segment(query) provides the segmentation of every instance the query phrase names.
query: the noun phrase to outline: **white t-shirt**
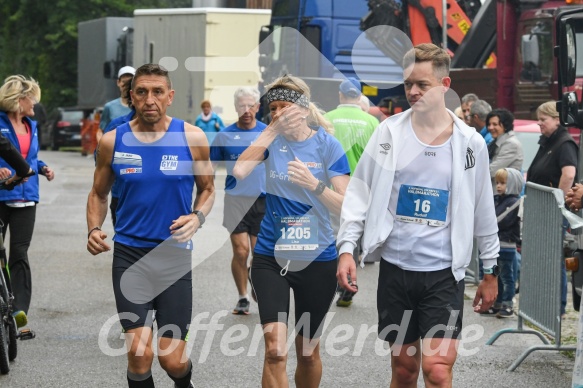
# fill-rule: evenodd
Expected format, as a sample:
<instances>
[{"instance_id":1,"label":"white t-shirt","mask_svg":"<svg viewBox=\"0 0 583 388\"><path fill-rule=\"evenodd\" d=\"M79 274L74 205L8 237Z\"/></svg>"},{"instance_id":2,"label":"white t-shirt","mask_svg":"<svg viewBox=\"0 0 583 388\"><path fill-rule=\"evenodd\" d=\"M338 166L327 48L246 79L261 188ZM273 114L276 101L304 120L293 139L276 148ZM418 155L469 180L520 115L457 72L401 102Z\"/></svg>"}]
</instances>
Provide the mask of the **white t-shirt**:
<instances>
[{"instance_id":1,"label":"white t-shirt","mask_svg":"<svg viewBox=\"0 0 583 388\"><path fill-rule=\"evenodd\" d=\"M452 151L451 138L439 146L433 146L422 143L415 134L409 121L406 130L403 147L397 153L397 165L389 202L389 211L395 220L393 229L382 247L382 257L389 262L405 270L416 271L434 271L452 267L451 230L450 226L452 173Z\"/></svg>"}]
</instances>

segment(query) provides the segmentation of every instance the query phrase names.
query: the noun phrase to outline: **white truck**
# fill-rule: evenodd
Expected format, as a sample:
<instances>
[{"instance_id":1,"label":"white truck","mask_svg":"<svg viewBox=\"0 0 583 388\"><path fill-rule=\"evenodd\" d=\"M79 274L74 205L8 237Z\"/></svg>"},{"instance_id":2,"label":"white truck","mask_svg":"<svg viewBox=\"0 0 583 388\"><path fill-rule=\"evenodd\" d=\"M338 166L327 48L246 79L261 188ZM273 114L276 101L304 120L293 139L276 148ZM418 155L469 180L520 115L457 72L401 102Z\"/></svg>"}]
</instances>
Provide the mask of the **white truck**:
<instances>
[{"instance_id":1,"label":"white truck","mask_svg":"<svg viewBox=\"0 0 583 388\"><path fill-rule=\"evenodd\" d=\"M208 99L213 105L213 110L219 114L227 125L237 120L233 102L233 93L240 85L257 87L260 75L258 62L257 31L270 20L271 10L226 8L177 8L172 9L139 9L134 11L134 17L119 24L116 18L105 18L79 24L79 106L86 108L95 108L118 96L117 87L114 94L101 93L101 89L111 90L111 86L115 87L115 78L120 67L127 65L137 67L146 63L159 63L168 69L176 91L173 103L169 109L168 113L193 124L200 111L201 100ZM118 29L116 38L112 40L109 32L114 24ZM101 53L108 51L106 57Z\"/></svg>"}]
</instances>

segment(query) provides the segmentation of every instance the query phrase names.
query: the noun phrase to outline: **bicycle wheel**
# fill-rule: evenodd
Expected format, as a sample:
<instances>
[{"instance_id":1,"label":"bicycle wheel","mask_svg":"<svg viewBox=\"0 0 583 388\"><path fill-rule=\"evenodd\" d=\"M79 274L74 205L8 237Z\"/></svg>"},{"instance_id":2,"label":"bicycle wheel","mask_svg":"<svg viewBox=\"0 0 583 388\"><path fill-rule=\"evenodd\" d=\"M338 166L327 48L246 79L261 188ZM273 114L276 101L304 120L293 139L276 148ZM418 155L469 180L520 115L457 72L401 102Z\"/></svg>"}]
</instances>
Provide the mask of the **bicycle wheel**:
<instances>
[{"instance_id":1,"label":"bicycle wheel","mask_svg":"<svg viewBox=\"0 0 583 388\"><path fill-rule=\"evenodd\" d=\"M9 373L10 367L9 368L8 342L8 338L6 330L5 320L5 316L1 316L0 319L0 371L1 374L5 374ZM5 304L4 299L0 296L0 310L4 310L2 308Z\"/></svg>"},{"instance_id":2,"label":"bicycle wheel","mask_svg":"<svg viewBox=\"0 0 583 388\"><path fill-rule=\"evenodd\" d=\"M15 360L17 356L17 327L14 318L10 317L11 319L8 320L7 328L8 338L8 355L9 361Z\"/></svg>"}]
</instances>

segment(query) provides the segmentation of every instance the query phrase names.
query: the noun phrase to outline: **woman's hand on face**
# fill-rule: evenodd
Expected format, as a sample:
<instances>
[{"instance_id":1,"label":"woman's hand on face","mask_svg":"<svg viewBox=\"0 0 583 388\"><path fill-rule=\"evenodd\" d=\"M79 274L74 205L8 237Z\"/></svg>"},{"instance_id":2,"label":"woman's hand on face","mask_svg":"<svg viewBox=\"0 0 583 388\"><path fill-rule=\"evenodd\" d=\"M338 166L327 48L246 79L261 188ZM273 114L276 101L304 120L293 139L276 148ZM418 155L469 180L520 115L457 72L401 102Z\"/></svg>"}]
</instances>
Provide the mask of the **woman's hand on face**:
<instances>
[{"instance_id":1,"label":"woman's hand on face","mask_svg":"<svg viewBox=\"0 0 583 388\"><path fill-rule=\"evenodd\" d=\"M282 130L291 129L299 127L305 119L304 114L306 112L302 112L299 106L295 104L291 104L279 110L277 113L273 114L272 121L273 126L274 124L274 130L281 132Z\"/></svg>"},{"instance_id":2,"label":"woman's hand on face","mask_svg":"<svg viewBox=\"0 0 583 388\"><path fill-rule=\"evenodd\" d=\"M288 162L288 174L290 182L291 182L301 187L311 191L314 191L318 185L319 181L310 171L306 165L300 160L296 157L294 161Z\"/></svg>"}]
</instances>

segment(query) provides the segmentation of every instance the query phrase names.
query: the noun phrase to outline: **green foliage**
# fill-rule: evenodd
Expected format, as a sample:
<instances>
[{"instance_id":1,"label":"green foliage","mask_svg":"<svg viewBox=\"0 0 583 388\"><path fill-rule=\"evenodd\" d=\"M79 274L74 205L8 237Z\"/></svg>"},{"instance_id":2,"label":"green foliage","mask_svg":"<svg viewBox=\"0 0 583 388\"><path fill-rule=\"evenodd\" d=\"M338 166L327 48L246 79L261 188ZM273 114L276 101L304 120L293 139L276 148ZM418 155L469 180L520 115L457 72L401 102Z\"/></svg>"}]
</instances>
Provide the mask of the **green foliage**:
<instances>
[{"instance_id":1,"label":"green foliage","mask_svg":"<svg viewBox=\"0 0 583 388\"><path fill-rule=\"evenodd\" d=\"M134 9L147 8L166 8L189 7L193 4L191 0L60 0L49 1L28 0L0 0L0 81L13 74L22 74L36 79L41 87L43 104L48 107L77 105L77 26L79 22L108 16L131 17Z\"/></svg>"}]
</instances>

